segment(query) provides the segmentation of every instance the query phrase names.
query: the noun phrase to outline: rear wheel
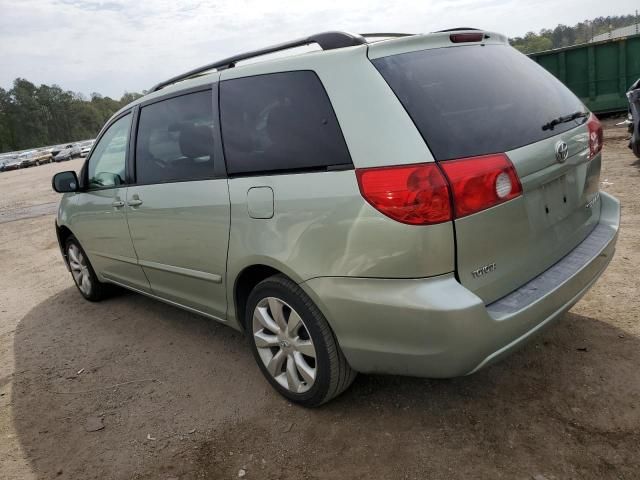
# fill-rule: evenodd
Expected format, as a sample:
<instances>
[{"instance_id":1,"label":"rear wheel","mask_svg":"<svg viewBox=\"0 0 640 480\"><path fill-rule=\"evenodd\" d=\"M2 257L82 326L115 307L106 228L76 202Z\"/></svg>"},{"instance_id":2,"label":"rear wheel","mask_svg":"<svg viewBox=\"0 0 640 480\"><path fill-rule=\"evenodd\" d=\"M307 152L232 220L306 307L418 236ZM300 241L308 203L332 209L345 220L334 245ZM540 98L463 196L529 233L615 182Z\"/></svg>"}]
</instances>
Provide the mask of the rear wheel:
<instances>
[{"instance_id":1,"label":"rear wheel","mask_svg":"<svg viewBox=\"0 0 640 480\"><path fill-rule=\"evenodd\" d=\"M106 295L109 286L99 281L92 267L86 254L75 237L71 236L67 239L65 249L68 263L72 276L77 287L84 298L90 301L98 301L103 299Z\"/></svg>"},{"instance_id":2,"label":"rear wheel","mask_svg":"<svg viewBox=\"0 0 640 480\"><path fill-rule=\"evenodd\" d=\"M299 286L282 275L276 275L259 283L250 294L247 305L246 327L253 353L262 372L274 388L287 399L308 407L318 406L334 398L348 388L355 378L356 372L350 368L325 318L315 305Z\"/></svg>"}]
</instances>

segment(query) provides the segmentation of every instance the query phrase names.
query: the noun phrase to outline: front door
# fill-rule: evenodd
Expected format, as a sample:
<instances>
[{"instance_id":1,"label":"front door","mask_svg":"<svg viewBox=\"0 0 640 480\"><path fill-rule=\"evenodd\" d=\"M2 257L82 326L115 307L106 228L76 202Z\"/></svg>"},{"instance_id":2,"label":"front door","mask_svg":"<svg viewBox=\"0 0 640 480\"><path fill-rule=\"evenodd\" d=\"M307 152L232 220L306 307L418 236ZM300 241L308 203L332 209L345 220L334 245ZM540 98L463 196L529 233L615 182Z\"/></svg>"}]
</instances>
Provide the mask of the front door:
<instances>
[{"instance_id":1,"label":"front door","mask_svg":"<svg viewBox=\"0 0 640 480\"><path fill-rule=\"evenodd\" d=\"M208 90L173 97L140 107L135 154L135 184L128 188L126 203L128 223L139 261L155 295L203 313L224 319L226 315L226 264L230 217L229 195L221 156L215 153L214 131L216 127L212 91Z\"/></svg>"},{"instance_id":2,"label":"front door","mask_svg":"<svg viewBox=\"0 0 640 480\"><path fill-rule=\"evenodd\" d=\"M148 282L138 262L126 220L125 205L127 190L125 173L129 134L132 114L128 113L111 124L99 140L86 166L87 172L85 189L73 197L73 206L70 218L70 227L89 257L92 265L100 278L114 281L146 292L150 291Z\"/></svg>"}]
</instances>

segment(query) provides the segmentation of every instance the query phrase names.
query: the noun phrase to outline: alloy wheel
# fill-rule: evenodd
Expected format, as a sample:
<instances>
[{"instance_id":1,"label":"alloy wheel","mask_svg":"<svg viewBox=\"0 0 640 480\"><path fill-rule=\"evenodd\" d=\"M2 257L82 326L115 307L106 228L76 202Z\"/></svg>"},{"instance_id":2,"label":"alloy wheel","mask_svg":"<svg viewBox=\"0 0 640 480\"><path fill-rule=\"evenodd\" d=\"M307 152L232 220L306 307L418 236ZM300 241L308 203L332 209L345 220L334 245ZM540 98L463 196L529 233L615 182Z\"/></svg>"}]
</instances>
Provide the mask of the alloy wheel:
<instances>
[{"instance_id":1,"label":"alloy wheel","mask_svg":"<svg viewBox=\"0 0 640 480\"><path fill-rule=\"evenodd\" d=\"M284 388L294 393L303 393L309 390L315 382L317 370L316 350L308 330L299 314L285 302L275 297L266 297L257 304L253 314L253 339L260 357L270 375Z\"/></svg>"},{"instance_id":2,"label":"alloy wheel","mask_svg":"<svg viewBox=\"0 0 640 480\"><path fill-rule=\"evenodd\" d=\"M67 251L71 272L79 289L86 296L90 295L92 286L90 273L87 261L84 255L77 245L72 243L69 246Z\"/></svg>"}]
</instances>

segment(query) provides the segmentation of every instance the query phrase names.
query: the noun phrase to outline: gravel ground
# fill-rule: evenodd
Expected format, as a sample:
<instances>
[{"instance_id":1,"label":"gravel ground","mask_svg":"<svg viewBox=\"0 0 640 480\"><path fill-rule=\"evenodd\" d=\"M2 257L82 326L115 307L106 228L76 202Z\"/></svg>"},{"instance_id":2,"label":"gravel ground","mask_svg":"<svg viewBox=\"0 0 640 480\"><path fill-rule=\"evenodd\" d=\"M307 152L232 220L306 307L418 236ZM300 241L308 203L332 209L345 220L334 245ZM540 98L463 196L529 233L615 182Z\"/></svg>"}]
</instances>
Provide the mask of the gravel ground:
<instances>
[{"instance_id":1,"label":"gravel ground","mask_svg":"<svg viewBox=\"0 0 640 480\"><path fill-rule=\"evenodd\" d=\"M436 380L361 375L346 393L321 409L307 410L289 404L274 393L263 379L241 335L221 325L134 294L122 293L100 304L87 303L78 295L58 253L50 204L58 198L49 188L53 172L80 166L80 160L0 174L0 219L0 247L0 438L0 478L201 479L410 478L633 479L640 478L640 311L638 266L640 262L640 165L626 148L624 131L607 122L602 189L619 197L623 204L622 226L615 259L591 292L557 323L507 360L467 378Z\"/></svg>"}]
</instances>

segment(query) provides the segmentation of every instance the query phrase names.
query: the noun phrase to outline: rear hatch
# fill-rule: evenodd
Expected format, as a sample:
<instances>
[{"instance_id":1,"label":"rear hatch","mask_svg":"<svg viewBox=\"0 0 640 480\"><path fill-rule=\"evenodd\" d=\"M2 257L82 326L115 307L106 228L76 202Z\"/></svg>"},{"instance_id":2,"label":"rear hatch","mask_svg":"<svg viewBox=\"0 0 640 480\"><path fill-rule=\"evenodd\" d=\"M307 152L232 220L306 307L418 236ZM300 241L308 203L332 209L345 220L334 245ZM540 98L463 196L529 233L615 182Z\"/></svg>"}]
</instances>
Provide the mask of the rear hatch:
<instances>
[{"instance_id":1,"label":"rear hatch","mask_svg":"<svg viewBox=\"0 0 640 480\"><path fill-rule=\"evenodd\" d=\"M488 43L482 40L436 48L415 49L415 40L409 51L371 59L408 112L442 170L447 174L447 169L461 160L466 165L506 156L516 172L513 189L519 178L522 190L513 198L455 217L457 275L461 283L489 303L511 292L558 261L581 242L597 224L600 216L598 197L601 131L596 118L589 115L581 101L552 75L505 43ZM455 210L458 199L453 187L452 199Z\"/></svg>"}]
</instances>

